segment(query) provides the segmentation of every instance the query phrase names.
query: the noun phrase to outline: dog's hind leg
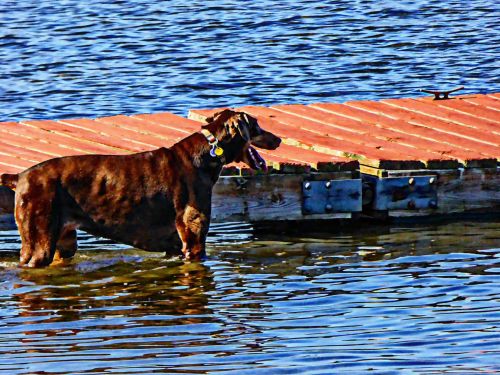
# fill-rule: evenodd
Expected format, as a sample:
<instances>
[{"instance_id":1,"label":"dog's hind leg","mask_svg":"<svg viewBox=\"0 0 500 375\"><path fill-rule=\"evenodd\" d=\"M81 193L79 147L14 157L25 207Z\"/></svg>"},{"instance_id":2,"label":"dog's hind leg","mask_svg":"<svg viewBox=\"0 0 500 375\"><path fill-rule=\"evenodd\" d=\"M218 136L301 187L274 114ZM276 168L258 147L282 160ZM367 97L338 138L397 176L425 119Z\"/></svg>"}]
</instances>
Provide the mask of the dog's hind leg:
<instances>
[{"instance_id":1,"label":"dog's hind leg","mask_svg":"<svg viewBox=\"0 0 500 375\"><path fill-rule=\"evenodd\" d=\"M38 199L30 199L34 193L29 191L24 194L16 195L16 202L15 215L22 242L20 258L20 264L32 267L42 267L50 264L55 254L56 244L59 237L60 229L59 216L55 211L55 192L47 193L43 192L35 197Z\"/></svg>"},{"instance_id":2,"label":"dog's hind leg","mask_svg":"<svg viewBox=\"0 0 500 375\"><path fill-rule=\"evenodd\" d=\"M52 226L42 221L46 218L37 217L27 220L19 229L22 242L20 261L20 265L27 265L30 267L41 267L49 265L53 260L56 248L57 238L57 234L54 228L49 228Z\"/></svg>"},{"instance_id":3,"label":"dog's hind leg","mask_svg":"<svg viewBox=\"0 0 500 375\"><path fill-rule=\"evenodd\" d=\"M58 240L56 244L56 248L54 256L51 265L66 264L74 255L77 249L77 234L75 229L71 227L67 227L62 230Z\"/></svg>"}]
</instances>

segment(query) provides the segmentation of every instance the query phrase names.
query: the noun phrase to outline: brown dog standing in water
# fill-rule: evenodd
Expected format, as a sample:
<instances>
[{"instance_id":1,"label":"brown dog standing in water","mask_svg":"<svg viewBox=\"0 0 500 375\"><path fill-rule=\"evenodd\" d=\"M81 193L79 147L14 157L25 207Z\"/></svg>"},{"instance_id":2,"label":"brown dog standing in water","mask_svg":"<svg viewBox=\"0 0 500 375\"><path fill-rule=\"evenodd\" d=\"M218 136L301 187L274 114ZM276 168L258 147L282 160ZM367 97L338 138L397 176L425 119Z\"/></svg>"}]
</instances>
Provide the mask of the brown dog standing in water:
<instances>
[{"instance_id":1,"label":"brown dog standing in water","mask_svg":"<svg viewBox=\"0 0 500 375\"><path fill-rule=\"evenodd\" d=\"M64 157L48 160L26 170L17 175L5 174L1 176L1 184L15 190L15 217L22 240L20 264L32 267L47 266L54 260L71 258L77 249L76 232L78 228L95 235L104 237L150 251L163 251L171 255L183 255L187 259L198 260L205 256L205 243L210 221L212 190L225 164L235 161L243 161L254 169L266 168L265 162L251 145L266 149L276 149L282 141L276 136L260 128L256 119L242 112L223 110L207 120L208 125L203 126L201 132L192 134L171 147L128 155L89 155Z\"/></svg>"}]
</instances>

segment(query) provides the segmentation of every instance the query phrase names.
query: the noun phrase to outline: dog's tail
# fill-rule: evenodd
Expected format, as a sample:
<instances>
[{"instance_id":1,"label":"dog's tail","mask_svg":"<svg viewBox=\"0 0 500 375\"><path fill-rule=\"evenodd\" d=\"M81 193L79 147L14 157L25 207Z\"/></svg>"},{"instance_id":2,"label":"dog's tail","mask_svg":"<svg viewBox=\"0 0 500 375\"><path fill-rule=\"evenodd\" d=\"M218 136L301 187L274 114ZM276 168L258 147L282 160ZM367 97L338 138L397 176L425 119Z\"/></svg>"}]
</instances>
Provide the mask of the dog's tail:
<instances>
[{"instance_id":1,"label":"dog's tail","mask_svg":"<svg viewBox=\"0 0 500 375\"><path fill-rule=\"evenodd\" d=\"M0 185L6 186L7 187L13 190L16 188L18 180L18 174L3 174L1 175L0 176Z\"/></svg>"}]
</instances>

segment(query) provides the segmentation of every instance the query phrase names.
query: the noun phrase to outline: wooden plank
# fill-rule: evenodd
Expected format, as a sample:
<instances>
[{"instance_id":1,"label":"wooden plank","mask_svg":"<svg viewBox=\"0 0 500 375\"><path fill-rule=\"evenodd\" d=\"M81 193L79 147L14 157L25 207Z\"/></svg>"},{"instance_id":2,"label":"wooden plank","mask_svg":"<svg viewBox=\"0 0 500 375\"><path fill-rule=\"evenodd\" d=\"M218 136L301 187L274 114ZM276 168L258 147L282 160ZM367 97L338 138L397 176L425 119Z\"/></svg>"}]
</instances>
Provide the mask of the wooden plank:
<instances>
[{"instance_id":1,"label":"wooden plank","mask_svg":"<svg viewBox=\"0 0 500 375\"><path fill-rule=\"evenodd\" d=\"M489 93L491 94L487 94L487 96L496 100L500 100L500 93Z\"/></svg>"},{"instance_id":2,"label":"wooden plank","mask_svg":"<svg viewBox=\"0 0 500 375\"><path fill-rule=\"evenodd\" d=\"M53 149L53 145L59 148L71 149L73 154L80 153L84 153L88 154L93 153L101 153L109 150L110 149L103 146L76 138L70 135L51 131L41 128L37 125L32 124L28 124L29 121L16 123L8 129L13 134L22 135L42 143L51 145L48 149Z\"/></svg>"},{"instance_id":3,"label":"wooden plank","mask_svg":"<svg viewBox=\"0 0 500 375\"><path fill-rule=\"evenodd\" d=\"M286 173L302 173L313 170L322 172L343 171L353 171L359 169L359 162L354 160L347 159L340 161L336 157L326 154L317 153L319 157L309 154L302 155L301 152L306 151L293 146L283 144L276 150L267 150L259 149L259 153L263 156L269 166L272 166L274 170ZM286 151L287 149L291 152Z\"/></svg>"},{"instance_id":4,"label":"wooden plank","mask_svg":"<svg viewBox=\"0 0 500 375\"><path fill-rule=\"evenodd\" d=\"M275 157L279 157L287 161L301 163L309 165L313 168L333 171L336 170L355 170L359 166L359 162L345 158L337 157L329 154L317 152L312 150L308 150L285 144L282 144L277 150L265 150L259 149L259 153L263 153Z\"/></svg>"},{"instance_id":5,"label":"wooden plank","mask_svg":"<svg viewBox=\"0 0 500 375\"><path fill-rule=\"evenodd\" d=\"M174 114L165 112L165 113L143 114L137 115L133 115L132 117L144 120L175 130L183 132L187 135L200 131L201 126L198 122L175 115Z\"/></svg>"},{"instance_id":6,"label":"wooden plank","mask_svg":"<svg viewBox=\"0 0 500 375\"><path fill-rule=\"evenodd\" d=\"M47 131L41 129L29 127L18 123L8 122L0 123L0 132L2 132L2 137L4 137L14 144L18 146L50 154L54 156L61 156L77 154L87 154L92 152L90 151L76 150L68 145L59 145L57 137L54 139L53 134Z\"/></svg>"},{"instance_id":7,"label":"wooden plank","mask_svg":"<svg viewBox=\"0 0 500 375\"><path fill-rule=\"evenodd\" d=\"M353 102L353 106L349 105L330 103L316 103L309 106L314 108L326 112L349 118L356 119L364 124L371 133L376 134L387 130L393 133L391 140L395 142L403 141L414 145L422 149L426 149L437 153L443 156L449 156L460 161L466 167L472 167L491 166L491 161L483 161L491 156L483 155L477 151L465 149L456 143L462 142L464 138L454 137L444 137L444 134L433 129L389 117L383 114L379 110L376 103L373 105L369 102L361 102ZM451 168L457 168L457 164L443 158L442 162L428 162L426 166L430 169ZM490 152L490 147L485 144L483 148ZM384 133L384 136L390 136L391 133ZM484 145L478 144L480 148ZM474 146L478 145L474 142Z\"/></svg>"},{"instance_id":8,"label":"wooden plank","mask_svg":"<svg viewBox=\"0 0 500 375\"><path fill-rule=\"evenodd\" d=\"M38 163L42 161L46 160L52 156L36 151L35 151L7 143L2 139L0 142L0 154L9 155L17 157L21 159L35 163Z\"/></svg>"},{"instance_id":9,"label":"wooden plank","mask_svg":"<svg viewBox=\"0 0 500 375\"><path fill-rule=\"evenodd\" d=\"M48 145L43 142L39 142L31 138L17 134L13 134L9 132L8 127L2 125L6 123L0 123L0 137L2 140L3 144L7 144L12 147L16 147L23 150L29 151L43 155L47 158L61 156L65 152L69 152L69 149L62 149L57 146L53 148L50 144ZM11 123L15 126L17 123Z\"/></svg>"},{"instance_id":10,"label":"wooden plank","mask_svg":"<svg viewBox=\"0 0 500 375\"><path fill-rule=\"evenodd\" d=\"M460 170L458 175L448 174L442 173L438 179L438 208L437 213L446 214L457 212L479 211L500 212L500 174L498 169L493 168L487 169L470 169Z\"/></svg>"},{"instance_id":11,"label":"wooden plank","mask_svg":"<svg viewBox=\"0 0 500 375\"><path fill-rule=\"evenodd\" d=\"M462 101L464 101L493 111L500 112L500 101L485 95L471 95L458 98Z\"/></svg>"},{"instance_id":12,"label":"wooden plank","mask_svg":"<svg viewBox=\"0 0 500 375\"><path fill-rule=\"evenodd\" d=\"M83 118L81 119L70 119L61 121L60 123L66 125L77 128L82 132L86 139L94 140L101 144L129 152L140 152L150 150L157 147L149 142L149 139L144 141L138 137L137 133L126 129L114 126L107 126L90 119Z\"/></svg>"},{"instance_id":13,"label":"wooden plank","mask_svg":"<svg viewBox=\"0 0 500 375\"><path fill-rule=\"evenodd\" d=\"M475 141L495 146L500 145L500 135L490 133L498 129L498 125L493 122L478 118L441 107L433 102L424 102L413 99L385 99L380 102L389 105L384 109L390 114L395 114L399 117L406 118L413 117L417 115L424 118L427 126L438 127L446 132L456 134Z\"/></svg>"},{"instance_id":14,"label":"wooden plank","mask_svg":"<svg viewBox=\"0 0 500 375\"><path fill-rule=\"evenodd\" d=\"M15 169L19 168L23 170L30 167L37 163L30 161L24 160L17 157L12 156L0 153L0 164L3 166L10 167ZM0 167L0 172L4 173L2 167Z\"/></svg>"},{"instance_id":15,"label":"wooden plank","mask_svg":"<svg viewBox=\"0 0 500 375\"><path fill-rule=\"evenodd\" d=\"M81 120L71 120L57 121L45 120L41 121L37 120L27 120L22 122L22 124L42 129L54 134L60 135L78 143L82 147L93 150L93 152L104 153L125 153L130 151L129 149L123 146L123 142L120 142L106 134L95 131L90 131L84 127L74 126L72 122L77 122Z\"/></svg>"},{"instance_id":16,"label":"wooden plank","mask_svg":"<svg viewBox=\"0 0 500 375\"><path fill-rule=\"evenodd\" d=\"M189 110L188 114L188 118L194 121L200 122L202 123L206 123L206 119L211 116L215 113L221 111L225 109L229 109L224 107L224 108L201 109L193 109Z\"/></svg>"},{"instance_id":17,"label":"wooden plank","mask_svg":"<svg viewBox=\"0 0 500 375\"><path fill-rule=\"evenodd\" d=\"M152 139L148 142L154 142L155 146L160 144L164 147L169 147L186 136L186 132L175 129L172 129L143 119L121 115L98 118L94 121L108 125L116 126L133 131L140 135L144 135L156 139Z\"/></svg>"},{"instance_id":18,"label":"wooden plank","mask_svg":"<svg viewBox=\"0 0 500 375\"><path fill-rule=\"evenodd\" d=\"M375 140L378 147L410 156L416 160L420 160L426 165L432 164L433 168L455 168L459 166L458 161L452 156L430 149L422 148L420 143L415 144L415 139L390 130L378 127L374 128L360 121L316 108L302 105L279 105L271 108L312 121L311 126L317 128L317 123L325 124L336 128L345 130L348 140L365 145L370 140ZM335 133L336 138L339 133Z\"/></svg>"},{"instance_id":19,"label":"wooden plank","mask_svg":"<svg viewBox=\"0 0 500 375\"><path fill-rule=\"evenodd\" d=\"M281 137L284 143L333 155L342 157L346 157L357 160L361 163L377 167L390 166L394 169L403 169L423 167L423 163L415 160L409 156L379 149L375 147L371 148L343 140L339 140L329 134L319 134L313 131L299 128L302 131L298 131L296 124L292 124L286 119L275 115L260 107L247 106L238 109L258 118L264 128L269 130Z\"/></svg>"},{"instance_id":20,"label":"wooden plank","mask_svg":"<svg viewBox=\"0 0 500 375\"><path fill-rule=\"evenodd\" d=\"M436 105L439 107L445 108L465 115L474 117L478 120L474 124L476 128L481 128L483 123L500 125L500 113L495 110L489 109L486 107L473 104L459 98L455 98L446 100L434 100L427 98L416 98L415 100L428 104ZM488 131L492 131L496 134L500 134L497 126L492 128L489 125L484 128Z\"/></svg>"},{"instance_id":21,"label":"wooden plank","mask_svg":"<svg viewBox=\"0 0 500 375\"><path fill-rule=\"evenodd\" d=\"M387 105L380 102L358 101L344 103L348 106L363 111L369 112L376 117L371 120L376 121L383 126L390 126L393 130L400 129L413 135L417 135L449 145L459 150L476 151L476 157L493 158L498 159L499 152L498 148L461 135L449 130L450 123L445 124L446 129L441 129L441 121L435 121L430 125L427 117L401 109L390 109L390 114L387 109ZM488 165L483 166L488 168Z\"/></svg>"},{"instance_id":22,"label":"wooden plank","mask_svg":"<svg viewBox=\"0 0 500 375\"><path fill-rule=\"evenodd\" d=\"M282 138L283 144L285 144L308 150L313 150L322 153L344 158L348 158L356 160L363 164L369 165L377 168L390 166L395 169L403 169L423 167L423 163L412 158L407 155L402 155L398 153L382 151L376 148L370 148L344 141L335 139L328 134L319 134L315 131L306 128L302 128L295 123L291 124L288 120L275 115L280 112L262 107L247 106L235 109L249 114L258 118L259 122L264 129L271 131ZM203 119L211 115L216 111L222 110L219 108L215 110L200 109L189 111L190 118Z\"/></svg>"},{"instance_id":23,"label":"wooden plank","mask_svg":"<svg viewBox=\"0 0 500 375\"><path fill-rule=\"evenodd\" d=\"M340 146L338 151L330 147L331 143L324 147L325 141L325 137L319 135L308 131L301 132L300 137L295 137L299 132L295 131L293 138L290 134L294 128L286 124L280 122L273 118L257 116L260 124L263 128L272 132L280 137L283 141L280 148L286 145L297 147L299 149L312 150L317 152L342 158L349 158L352 160L361 160L365 163L378 167L385 163L393 165L403 166L405 162L386 161L385 159L370 158L365 155L360 155L350 154L344 151ZM189 117L202 119L213 114L214 110L199 109L189 111ZM250 107L244 107L242 110L252 114L248 109ZM421 162L417 164L421 167ZM326 137L326 141L330 139Z\"/></svg>"},{"instance_id":24,"label":"wooden plank","mask_svg":"<svg viewBox=\"0 0 500 375\"><path fill-rule=\"evenodd\" d=\"M334 213L330 214L302 215L302 187L303 175L259 175L251 178L233 177L221 177L215 186L212 207L212 219L216 222L234 220L251 221L249 222L268 221L311 220L344 217L350 217L350 214L340 214ZM324 173L323 178L328 179L329 175Z\"/></svg>"}]
</instances>

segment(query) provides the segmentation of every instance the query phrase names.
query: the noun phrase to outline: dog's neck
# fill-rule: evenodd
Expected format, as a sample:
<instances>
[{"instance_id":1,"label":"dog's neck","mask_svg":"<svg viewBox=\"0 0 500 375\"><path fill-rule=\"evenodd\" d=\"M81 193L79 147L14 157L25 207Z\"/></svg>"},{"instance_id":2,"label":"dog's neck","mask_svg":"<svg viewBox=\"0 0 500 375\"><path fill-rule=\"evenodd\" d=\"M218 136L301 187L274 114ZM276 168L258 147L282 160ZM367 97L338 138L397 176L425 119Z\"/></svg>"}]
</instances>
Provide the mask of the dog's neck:
<instances>
[{"instance_id":1,"label":"dog's neck","mask_svg":"<svg viewBox=\"0 0 500 375\"><path fill-rule=\"evenodd\" d=\"M226 158L224 153L224 149L219 145L219 140L208 130L204 128L202 128L200 132L206 139L210 147L210 156L214 158L218 158L221 162L223 164L225 164Z\"/></svg>"},{"instance_id":2,"label":"dog's neck","mask_svg":"<svg viewBox=\"0 0 500 375\"><path fill-rule=\"evenodd\" d=\"M211 155L212 146L207 139L207 137L200 132L188 136L171 147L171 149L178 156L180 164L189 164L197 169L202 173L208 174L214 184L218 179L224 165L230 162L234 159L234 155L230 145L223 140L227 135L226 130L224 126L216 123L212 123L204 127L204 128L217 139L217 145L223 149L224 158L221 158L216 155L215 157Z\"/></svg>"}]
</instances>

